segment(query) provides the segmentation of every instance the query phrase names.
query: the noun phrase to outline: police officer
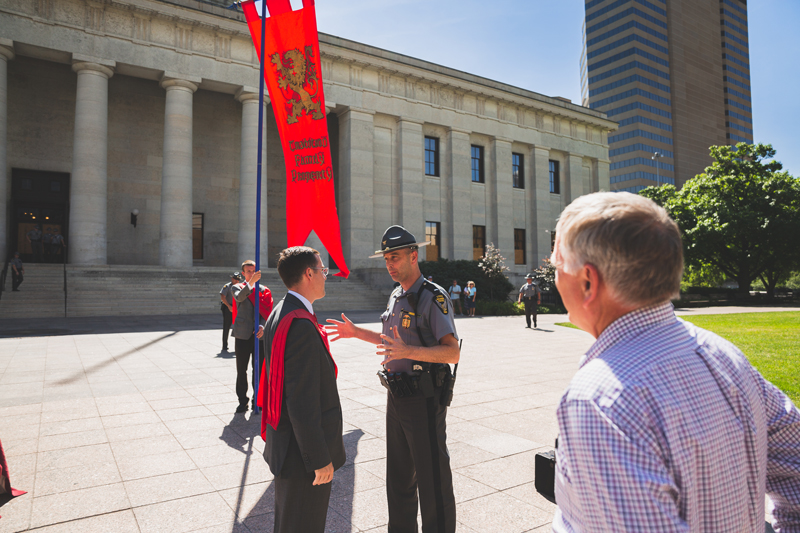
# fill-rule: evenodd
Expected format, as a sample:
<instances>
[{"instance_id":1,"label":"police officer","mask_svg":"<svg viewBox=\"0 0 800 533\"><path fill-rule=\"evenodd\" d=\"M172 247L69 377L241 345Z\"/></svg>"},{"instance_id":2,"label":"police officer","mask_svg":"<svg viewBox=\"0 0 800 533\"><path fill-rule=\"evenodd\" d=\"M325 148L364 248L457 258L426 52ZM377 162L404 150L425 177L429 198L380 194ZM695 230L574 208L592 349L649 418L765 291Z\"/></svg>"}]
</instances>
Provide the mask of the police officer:
<instances>
[{"instance_id":1,"label":"police officer","mask_svg":"<svg viewBox=\"0 0 800 533\"><path fill-rule=\"evenodd\" d=\"M232 324L233 298L233 293L232 291L233 285L244 281L244 278L239 271L231 273L231 281L223 286L220 292L220 307L223 319L222 346L222 352L228 352L228 340L230 331Z\"/></svg>"},{"instance_id":2,"label":"police officer","mask_svg":"<svg viewBox=\"0 0 800 533\"><path fill-rule=\"evenodd\" d=\"M537 327L537 308L541 301L541 293L537 286L533 282L533 276L529 273L526 277L526 282L519 290L518 302L524 302L526 320L527 324L527 328L531 328L531 315L533 318L534 329Z\"/></svg>"},{"instance_id":3,"label":"police officer","mask_svg":"<svg viewBox=\"0 0 800 533\"><path fill-rule=\"evenodd\" d=\"M412 234L399 225L386 229L381 242L382 249L370 258L383 258L391 278L401 284L391 294L387 308L381 318L383 325L381 334L356 326L342 313L342 321L330 319L327 328L333 341L342 338L357 338L377 345L378 355L383 356L384 371L379 373L382 382L388 389L386 414L388 527L389 533L416 533L418 505L421 511L423 533L453 533L456 528L456 512L449 456L446 445L446 416L451 380L449 364L458 363L460 354L452 304L446 291L437 285L424 279L418 266L418 248L431 243L417 241Z\"/></svg>"},{"instance_id":4,"label":"police officer","mask_svg":"<svg viewBox=\"0 0 800 533\"><path fill-rule=\"evenodd\" d=\"M42 241L43 235L38 224L35 224L33 230L27 232L26 236L31 246L34 258L34 262L41 263L43 260L43 246Z\"/></svg>"}]
</instances>

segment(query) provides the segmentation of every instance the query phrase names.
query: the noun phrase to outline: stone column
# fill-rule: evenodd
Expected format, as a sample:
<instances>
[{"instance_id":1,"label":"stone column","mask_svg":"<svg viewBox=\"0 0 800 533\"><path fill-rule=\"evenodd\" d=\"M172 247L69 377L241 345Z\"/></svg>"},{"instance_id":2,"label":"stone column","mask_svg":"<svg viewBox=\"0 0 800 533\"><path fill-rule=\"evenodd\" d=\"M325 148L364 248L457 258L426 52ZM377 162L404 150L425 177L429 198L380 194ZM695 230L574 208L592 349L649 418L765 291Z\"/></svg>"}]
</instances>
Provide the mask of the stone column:
<instances>
[{"instance_id":1,"label":"stone column","mask_svg":"<svg viewBox=\"0 0 800 533\"><path fill-rule=\"evenodd\" d=\"M528 211L531 216L528 225L530 235L528 239L532 246L529 247L528 258L533 268L538 267L544 259L550 257L551 247L551 231L555 230L554 216L551 215L550 201L549 168L550 150L545 147L536 146L533 150L533 165L534 174L530 187L535 190L535 203L530 206Z\"/></svg>"},{"instance_id":2,"label":"stone column","mask_svg":"<svg viewBox=\"0 0 800 533\"><path fill-rule=\"evenodd\" d=\"M162 78L161 85L166 91L162 176L159 257L159 265L186 269L193 265L192 244L192 120L193 94L198 88L199 80L190 80L185 77L178 78L166 75Z\"/></svg>"},{"instance_id":3,"label":"stone column","mask_svg":"<svg viewBox=\"0 0 800 533\"><path fill-rule=\"evenodd\" d=\"M472 242L471 173L471 149L469 132L451 128L448 133L448 154L450 159L449 170L450 174L444 178L450 182L450 188L451 192L450 201L452 205L451 218L447 220L447 227L443 229L443 233L453 232L449 241L453 245L449 252L449 258L458 260L459 259L472 260L473 256Z\"/></svg>"},{"instance_id":4,"label":"stone column","mask_svg":"<svg viewBox=\"0 0 800 533\"><path fill-rule=\"evenodd\" d=\"M238 245L237 261L239 265L246 260L255 260L256 206L258 135L259 97L257 89L241 88L236 95L236 99L242 103L241 159L240 164ZM268 240L267 163L267 108L271 102L265 94L262 130L263 134L262 149L262 164L261 181L262 187L260 244L261 248L261 265L266 269L268 254Z\"/></svg>"},{"instance_id":5,"label":"stone column","mask_svg":"<svg viewBox=\"0 0 800 533\"><path fill-rule=\"evenodd\" d=\"M7 235L8 231L7 224L8 184L7 153L7 62L14 58L13 41L0 37L0 261L4 262L8 255Z\"/></svg>"},{"instance_id":6,"label":"stone column","mask_svg":"<svg viewBox=\"0 0 800 533\"><path fill-rule=\"evenodd\" d=\"M514 265L514 259L513 194L512 162L511 140L502 138L495 138L493 143L492 158L493 168L490 172L491 182L487 184L489 191L491 212L488 218L491 222L492 230L487 229L487 235L492 234L490 239L505 258L507 265Z\"/></svg>"},{"instance_id":7,"label":"stone column","mask_svg":"<svg viewBox=\"0 0 800 533\"><path fill-rule=\"evenodd\" d=\"M425 237L425 220L423 200L423 178L424 158L422 123L402 118L398 118L397 123L398 183L399 183L400 224L416 237L418 241L423 241ZM420 252L420 261L426 258L425 252Z\"/></svg>"},{"instance_id":8,"label":"stone column","mask_svg":"<svg viewBox=\"0 0 800 533\"><path fill-rule=\"evenodd\" d=\"M570 203L579 197L589 192L584 187L585 181L583 167L583 159L581 155L569 154L567 161L567 166L565 176L565 180L568 187L568 192L567 203Z\"/></svg>"},{"instance_id":9,"label":"stone column","mask_svg":"<svg viewBox=\"0 0 800 533\"><path fill-rule=\"evenodd\" d=\"M340 204L339 211L343 253L350 269L381 267L380 263L368 258L379 246L379 240L385 228L374 228L373 185L372 179L374 131L373 114L363 110L348 108L339 114L339 170Z\"/></svg>"},{"instance_id":10,"label":"stone column","mask_svg":"<svg viewBox=\"0 0 800 533\"><path fill-rule=\"evenodd\" d=\"M610 191L610 160L604 159L596 159L597 187L596 191Z\"/></svg>"},{"instance_id":11,"label":"stone column","mask_svg":"<svg viewBox=\"0 0 800 533\"><path fill-rule=\"evenodd\" d=\"M107 263L107 156L108 134L108 80L113 74L114 63L84 58L74 54L72 68L77 74L77 88L73 146L73 163L70 184L69 245L69 262L76 264L97 264L102 265Z\"/></svg>"}]
</instances>

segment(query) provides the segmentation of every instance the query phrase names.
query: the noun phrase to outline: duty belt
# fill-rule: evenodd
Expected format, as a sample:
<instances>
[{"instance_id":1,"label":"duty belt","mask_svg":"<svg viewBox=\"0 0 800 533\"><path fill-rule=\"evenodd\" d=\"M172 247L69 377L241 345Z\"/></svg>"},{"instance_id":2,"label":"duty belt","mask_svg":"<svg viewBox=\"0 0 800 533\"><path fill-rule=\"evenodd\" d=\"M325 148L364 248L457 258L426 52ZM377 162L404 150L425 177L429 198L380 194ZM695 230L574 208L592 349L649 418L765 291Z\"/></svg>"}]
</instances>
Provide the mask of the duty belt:
<instances>
[{"instance_id":1,"label":"duty belt","mask_svg":"<svg viewBox=\"0 0 800 533\"><path fill-rule=\"evenodd\" d=\"M440 400L441 405L449 406L452 400L455 380L448 364L428 364L420 365L415 362L414 367L422 366L423 370L411 374L402 372L395 373L382 370L377 373L382 385L386 388L393 397L400 398L410 397L419 394L426 398L434 397L435 389L442 389Z\"/></svg>"}]
</instances>

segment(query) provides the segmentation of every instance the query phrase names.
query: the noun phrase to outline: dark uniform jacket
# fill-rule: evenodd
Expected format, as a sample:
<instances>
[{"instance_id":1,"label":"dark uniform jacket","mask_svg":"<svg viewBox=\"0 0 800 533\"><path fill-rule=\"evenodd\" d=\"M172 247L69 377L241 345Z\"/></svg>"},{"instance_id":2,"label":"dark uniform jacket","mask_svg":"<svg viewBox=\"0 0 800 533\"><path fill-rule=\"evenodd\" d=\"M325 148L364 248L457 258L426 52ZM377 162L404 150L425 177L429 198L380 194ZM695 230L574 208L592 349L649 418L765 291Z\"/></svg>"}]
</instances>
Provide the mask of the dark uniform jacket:
<instances>
[{"instance_id":1,"label":"dark uniform jacket","mask_svg":"<svg viewBox=\"0 0 800 533\"><path fill-rule=\"evenodd\" d=\"M336 383L335 368L315 325L304 319L295 319L289 329L285 349L283 403L277 431L267 424L266 431L264 457L276 477L280 473L290 445L298 447L308 473L333 463L334 470L340 468L346 460L342 435L343 429L342 411ZM290 312L299 309L306 310L305 305L293 295L288 295L276 305L265 326L266 351L264 371L268 373L271 359L272 342L280 319Z\"/></svg>"}]
</instances>

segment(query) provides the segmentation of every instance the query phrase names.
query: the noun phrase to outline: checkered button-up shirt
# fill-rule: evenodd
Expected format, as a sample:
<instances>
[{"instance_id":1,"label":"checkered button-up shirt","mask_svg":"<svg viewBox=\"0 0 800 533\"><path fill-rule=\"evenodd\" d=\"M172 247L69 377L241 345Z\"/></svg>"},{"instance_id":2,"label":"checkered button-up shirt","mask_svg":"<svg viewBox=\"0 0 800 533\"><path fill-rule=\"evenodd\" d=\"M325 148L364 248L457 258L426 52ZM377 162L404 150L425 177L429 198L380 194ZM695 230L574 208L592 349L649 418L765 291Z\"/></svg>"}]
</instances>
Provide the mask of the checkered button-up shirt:
<instances>
[{"instance_id":1,"label":"checkered button-up shirt","mask_svg":"<svg viewBox=\"0 0 800 533\"><path fill-rule=\"evenodd\" d=\"M775 504L773 526L782 533L800 532L800 412L781 391L763 378L736 347L722 338L676 318L670 302L628 313L609 326L582 359L579 370L561 400L557 412L560 434L557 454L556 497L559 508L552 525L555 532L764 532L764 493L768 493Z\"/></svg>"}]
</instances>

